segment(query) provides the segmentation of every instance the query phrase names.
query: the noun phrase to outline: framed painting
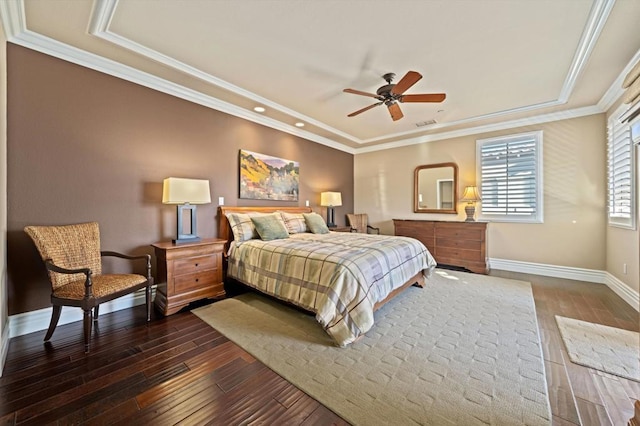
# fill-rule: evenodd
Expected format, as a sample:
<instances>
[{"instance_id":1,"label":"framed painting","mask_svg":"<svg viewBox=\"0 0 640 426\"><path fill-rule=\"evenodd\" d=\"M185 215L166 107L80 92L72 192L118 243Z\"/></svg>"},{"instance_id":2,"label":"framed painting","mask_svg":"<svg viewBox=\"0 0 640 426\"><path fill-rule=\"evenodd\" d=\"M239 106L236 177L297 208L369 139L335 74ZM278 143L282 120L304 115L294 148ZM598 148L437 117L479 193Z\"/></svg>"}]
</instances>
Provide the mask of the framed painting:
<instances>
[{"instance_id":1,"label":"framed painting","mask_svg":"<svg viewBox=\"0 0 640 426\"><path fill-rule=\"evenodd\" d=\"M239 198L244 199L272 200L283 201L297 201L299 189L299 162L275 157L244 150L240 150L240 173Z\"/></svg>"}]
</instances>

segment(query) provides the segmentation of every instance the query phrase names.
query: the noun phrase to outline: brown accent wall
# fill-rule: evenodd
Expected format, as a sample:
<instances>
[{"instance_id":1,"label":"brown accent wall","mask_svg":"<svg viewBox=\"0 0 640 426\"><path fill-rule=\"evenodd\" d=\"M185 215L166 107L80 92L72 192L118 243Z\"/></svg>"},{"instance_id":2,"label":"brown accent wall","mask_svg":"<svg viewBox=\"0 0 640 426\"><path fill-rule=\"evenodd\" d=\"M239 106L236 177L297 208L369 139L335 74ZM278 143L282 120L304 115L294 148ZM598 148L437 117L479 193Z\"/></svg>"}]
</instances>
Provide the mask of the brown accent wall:
<instances>
[{"instance_id":1,"label":"brown accent wall","mask_svg":"<svg viewBox=\"0 0 640 426\"><path fill-rule=\"evenodd\" d=\"M162 180L168 176L210 179L213 204L198 206L198 234L203 237L216 237L216 213L218 197L224 196L226 205L303 205L307 199L314 210L325 213L319 206L320 191L331 190L342 191L343 206L335 210L338 224L343 226L345 214L353 210L353 155L269 128L9 43L7 57L8 87L8 290L10 315L49 307L50 289L42 263L34 247L23 231L24 226L32 224L64 224L96 220L100 224L103 249L152 254L149 244L170 239L175 235L175 206L161 205ZM261 202L238 199L238 159L240 148L301 162L299 202ZM125 267L111 264L114 271Z\"/></svg>"}]
</instances>

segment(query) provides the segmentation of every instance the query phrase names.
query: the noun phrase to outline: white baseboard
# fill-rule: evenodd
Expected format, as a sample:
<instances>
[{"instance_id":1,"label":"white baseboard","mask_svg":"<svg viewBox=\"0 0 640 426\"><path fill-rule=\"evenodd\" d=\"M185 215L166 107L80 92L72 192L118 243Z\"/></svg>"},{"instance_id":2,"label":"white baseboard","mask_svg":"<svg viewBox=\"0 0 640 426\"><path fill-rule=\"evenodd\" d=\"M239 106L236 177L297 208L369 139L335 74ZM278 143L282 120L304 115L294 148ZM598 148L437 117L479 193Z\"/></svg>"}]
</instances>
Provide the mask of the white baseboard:
<instances>
[{"instance_id":1,"label":"white baseboard","mask_svg":"<svg viewBox=\"0 0 640 426\"><path fill-rule=\"evenodd\" d=\"M611 274L607 272L606 280L605 284L615 292L619 296L635 309L636 311L640 312L640 294L632 289L622 281L617 278Z\"/></svg>"},{"instance_id":2,"label":"white baseboard","mask_svg":"<svg viewBox=\"0 0 640 426\"><path fill-rule=\"evenodd\" d=\"M604 271L570 267L509 260L503 259L491 258L489 260L490 268L514 272L517 272L568 279L605 284L626 302L636 310L640 312L640 294L618 279L608 272Z\"/></svg>"},{"instance_id":3,"label":"white baseboard","mask_svg":"<svg viewBox=\"0 0 640 426\"><path fill-rule=\"evenodd\" d=\"M42 309L9 316L8 327L10 338L42 330L48 329L52 313L52 307ZM100 304L100 315L116 311L133 307L138 305L145 304L145 290L142 289L132 294L126 295L114 300ZM60 325L83 320L83 313L82 309L75 307L63 307L58 325ZM7 345L3 345L3 349L8 347L8 340ZM152 298L155 290L155 285L152 292Z\"/></svg>"}]
</instances>

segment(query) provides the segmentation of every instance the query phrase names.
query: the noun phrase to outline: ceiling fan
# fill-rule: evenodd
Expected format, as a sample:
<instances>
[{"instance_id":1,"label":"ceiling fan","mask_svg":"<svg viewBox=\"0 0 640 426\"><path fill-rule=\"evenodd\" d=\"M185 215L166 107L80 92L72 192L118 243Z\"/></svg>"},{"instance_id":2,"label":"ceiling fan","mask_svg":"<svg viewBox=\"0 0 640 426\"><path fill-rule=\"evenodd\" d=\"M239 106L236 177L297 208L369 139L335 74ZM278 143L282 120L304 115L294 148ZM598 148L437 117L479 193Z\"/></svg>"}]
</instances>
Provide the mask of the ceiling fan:
<instances>
[{"instance_id":1,"label":"ceiling fan","mask_svg":"<svg viewBox=\"0 0 640 426\"><path fill-rule=\"evenodd\" d=\"M446 94L442 93L422 94L412 94L404 95L404 92L410 88L422 78L422 75L414 71L408 71L397 84L391 84L396 74L392 73L383 74L382 78L388 83L377 89L376 94L370 93L348 88L343 90L343 92L376 98L379 102L373 104L349 114L348 117L352 117L369 110L384 103L387 107L394 122L404 117L398 103L411 102L441 102L446 98Z\"/></svg>"}]
</instances>

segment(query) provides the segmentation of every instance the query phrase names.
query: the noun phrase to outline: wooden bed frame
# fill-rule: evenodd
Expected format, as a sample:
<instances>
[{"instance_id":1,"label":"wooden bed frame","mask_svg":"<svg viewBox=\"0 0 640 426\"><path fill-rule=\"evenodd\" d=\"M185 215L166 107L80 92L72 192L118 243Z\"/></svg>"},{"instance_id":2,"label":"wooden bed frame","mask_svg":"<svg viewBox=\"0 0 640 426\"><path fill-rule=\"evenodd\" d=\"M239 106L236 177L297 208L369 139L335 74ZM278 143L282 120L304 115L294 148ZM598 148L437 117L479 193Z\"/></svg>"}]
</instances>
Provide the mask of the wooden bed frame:
<instances>
[{"instance_id":1,"label":"wooden bed frame","mask_svg":"<svg viewBox=\"0 0 640 426\"><path fill-rule=\"evenodd\" d=\"M226 254L230 244L233 239L233 233L225 213L246 213L250 212L271 213L278 211L282 211L288 213L309 213L313 210L309 207L244 207L220 206L218 209L218 238L226 240L224 255L225 263L226 261ZM392 291L386 298L374 305L374 311L377 310L404 290L409 287L415 285L421 288L425 286L424 277L421 271L418 273L401 286ZM224 269L226 279L226 267Z\"/></svg>"}]
</instances>

